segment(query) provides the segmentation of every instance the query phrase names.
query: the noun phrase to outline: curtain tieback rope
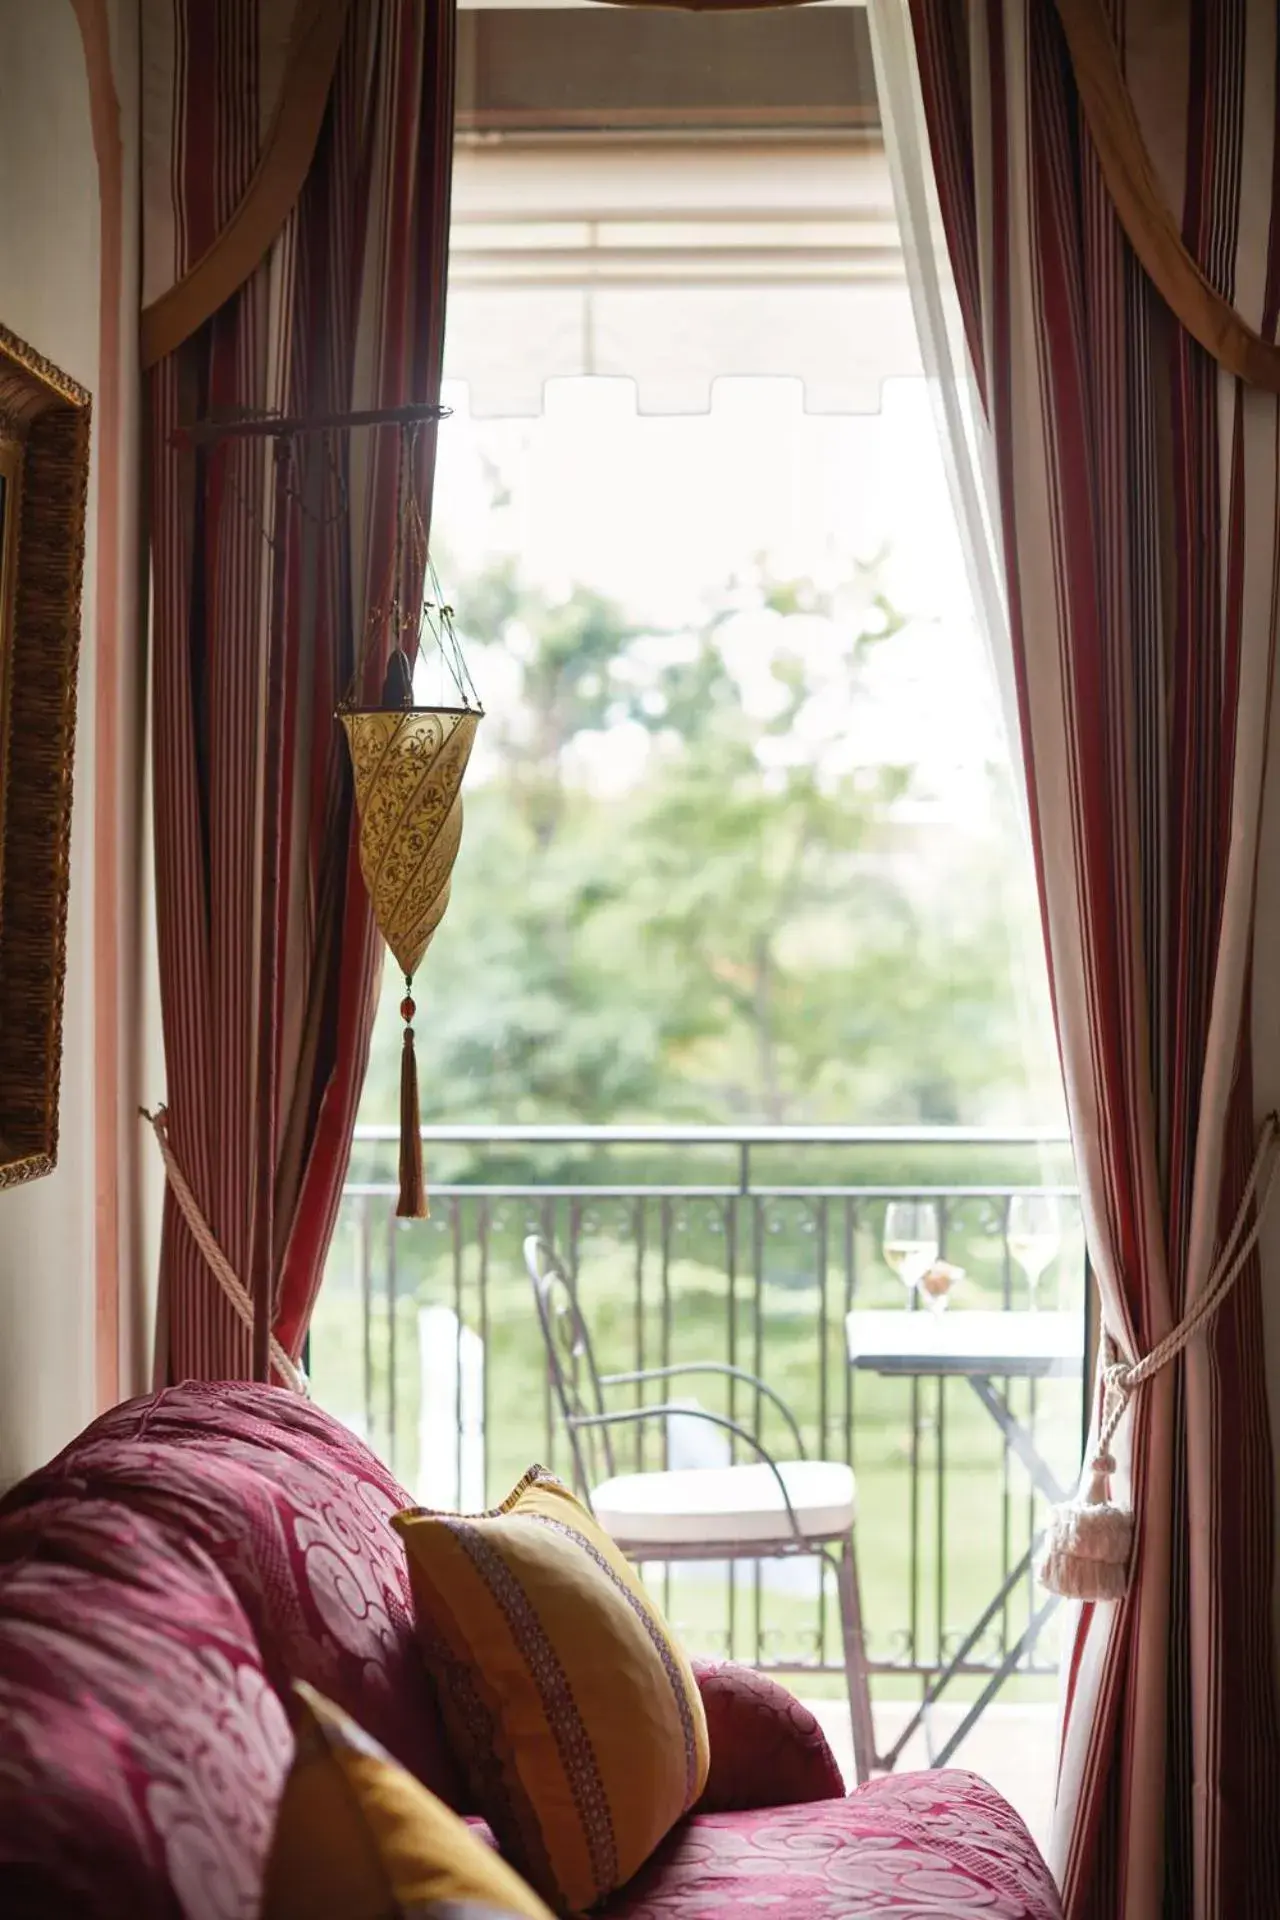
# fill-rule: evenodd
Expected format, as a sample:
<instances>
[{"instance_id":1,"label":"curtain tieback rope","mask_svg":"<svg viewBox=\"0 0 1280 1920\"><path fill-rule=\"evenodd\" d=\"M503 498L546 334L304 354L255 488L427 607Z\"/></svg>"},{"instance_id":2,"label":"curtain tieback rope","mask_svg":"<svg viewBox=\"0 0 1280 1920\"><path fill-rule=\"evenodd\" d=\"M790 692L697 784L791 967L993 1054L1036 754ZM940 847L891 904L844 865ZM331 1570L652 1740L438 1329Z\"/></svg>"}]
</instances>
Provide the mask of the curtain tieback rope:
<instances>
[{"instance_id":1,"label":"curtain tieback rope","mask_svg":"<svg viewBox=\"0 0 1280 1920\"><path fill-rule=\"evenodd\" d=\"M252 1332L254 1317L253 1303L218 1242L179 1165L168 1137L168 1112L163 1105L153 1113L142 1107L139 1112L152 1128L159 1147L168 1182L194 1240L239 1319ZM286 1385L304 1396L308 1393L306 1377L273 1334L270 1340L270 1353L273 1364Z\"/></svg>"},{"instance_id":2,"label":"curtain tieback rope","mask_svg":"<svg viewBox=\"0 0 1280 1920\"><path fill-rule=\"evenodd\" d=\"M1115 1359L1116 1345L1110 1334L1103 1336L1109 1363L1102 1369L1103 1413L1086 1487L1072 1500L1052 1509L1036 1574L1044 1588L1064 1596L1089 1600L1119 1599L1127 1590L1133 1526L1132 1511L1111 1501L1109 1483L1117 1465L1109 1447L1135 1392L1178 1355L1221 1308L1257 1243L1280 1161L1280 1119L1273 1110L1262 1122L1250 1173L1231 1228L1202 1293L1181 1320L1146 1355L1135 1361ZM1245 1224L1256 1195L1253 1222Z\"/></svg>"}]
</instances>

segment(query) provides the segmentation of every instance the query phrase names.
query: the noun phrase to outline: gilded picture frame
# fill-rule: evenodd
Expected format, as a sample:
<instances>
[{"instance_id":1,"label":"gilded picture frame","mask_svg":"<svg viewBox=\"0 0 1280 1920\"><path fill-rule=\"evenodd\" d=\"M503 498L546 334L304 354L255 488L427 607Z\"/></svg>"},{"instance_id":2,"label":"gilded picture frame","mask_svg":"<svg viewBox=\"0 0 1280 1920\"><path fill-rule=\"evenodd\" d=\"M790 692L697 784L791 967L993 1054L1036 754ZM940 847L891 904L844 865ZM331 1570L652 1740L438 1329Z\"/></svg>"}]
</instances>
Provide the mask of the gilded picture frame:
<instances>
[{"instance_id":1,"label":"gilded picture frame","mask_svg":"<svg viewBox=\"0 0 1280 1920\"><path fill-rule=\"evenodd\" d=\"M85 389L0 325L0 1190L52 1171L57 1154L76 696L90 439L90 397Z\"/></svg>"}]
</instances>

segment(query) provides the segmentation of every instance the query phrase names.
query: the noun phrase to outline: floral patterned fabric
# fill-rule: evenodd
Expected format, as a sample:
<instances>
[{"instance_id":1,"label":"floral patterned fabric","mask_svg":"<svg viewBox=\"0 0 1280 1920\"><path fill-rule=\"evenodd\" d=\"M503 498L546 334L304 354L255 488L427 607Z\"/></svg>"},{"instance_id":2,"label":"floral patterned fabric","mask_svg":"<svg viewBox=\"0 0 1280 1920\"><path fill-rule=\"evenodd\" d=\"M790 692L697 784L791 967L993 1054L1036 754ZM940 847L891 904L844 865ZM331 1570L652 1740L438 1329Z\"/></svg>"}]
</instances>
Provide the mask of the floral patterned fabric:
<instances>
[{"instance_id":1,"label":"floral patterned fabric","mask_svg":"<svg viewBox=\"0 0 1280 1920\"><path fill-rule=\"evenodd\" d=\"M725 1920L744 1911L770 1920L861 1920L883 1915L889 1920L1061 1920L1061 1906L1046 1867L1021 1819L994 1789L970 1773L944 1771L878 1778L844 1799L759 1810L696 1816L671 1835L638 1878L601 1912L611 1920Z\"/></svg>"},{"instance_id":2,"label":"floral patterned fabric","mask_svg":"<svg viewBox=\"0 0 1280 1920\"><path fill-rule=\"evenodd\" d=\"M283 1707L269 1684L242 1609L206 1553L114 1503L87 1504L75 1497L33 1503L0 1526L0 1912L9 1920L59 1920L65 1915L137 1920L183 1913L227 1920L253 1914L271 1822L292 1746Z\"/></svg>"},{"instance_id":3,"label":"floral patterned fabric","mask_svg":"<svg viewBox=\"0 0 1280 1920\"><path fill-rule=\"evenodd\" d=\"M386 1519L409 1502L383 1466L340 1424L284 1390L237 1384L187 1385L114 1409L0 1504L0 1915L24 1920L255 1920L274 1816L294 1748L279 1694L294 1676L321 1689L442 1797L464 1810L413 1628L406 1566ZM732 1668L708 1667L698 1676L711 1730L713 1765L703 1808L673 1832L637 1877L602 1910L612 1920L726 1920L735 1909L783 1920L970 1920L1060 1920L1053 1884L1023 1824L994 1790L964 1773L917 1774L878 1780L844 1800L820 1731L780 1687ZM742 1811L750 1798L799 1803Z\"/></svg>"},{"instance_id":4,"label":"floral patterned fabric","mask_svg":"<svg viewBox=\"0 0 1280 1920\"><path fill-rule=\"evenodd\" d=\"M842 1773L816 1717L793 1695L766 1674L733 1663L694 1660L693 1667L706 1714L711 1757L710 1775L695 1812L706 1813L785 1805L842 1797L845 1791Z\"/></svg>"},{"instance_id":5,"label":"floral patterned fabric","mask_svg":"<svg viewBox=\"0 0 1280 1920\"><path fill-rule=\"evenodd\" d=\"M84 1500L116 1500L131 1512L149 1514L170 1534L203 1546L245 1611L271 1684L283 1695L294 1678L308 1682L354 1718L398 1760L452 1805L464 1797L441 1727L430 1682L414 1637L412 1607L405 1556L387 1522L410 1498L357 1436L312 1404L283 1390L228 1383L190 1383L111 1410L0 1506L0 1515L71 1485Z\"/></svg>"},{"instance_id":6,"label":"floral patterned fabric","mask_svg":"<svg viewBox=\"0 0 1280 1920\"><path fill-rule=\"evenodd\" d=\"M281 1390L239 1385L188 1385L114 1409L0 1503L0 1912L9 1920L189 1914L193 1920L248 1920L257 1910L266 1846L293 1744L278 1696L291 1676L320 1687L438 1793L457 1804L456 1782L413 1631L405 1559L386 1520L408 1497L357 1438L311 1405Z\"/></svg>"}]
</instances>

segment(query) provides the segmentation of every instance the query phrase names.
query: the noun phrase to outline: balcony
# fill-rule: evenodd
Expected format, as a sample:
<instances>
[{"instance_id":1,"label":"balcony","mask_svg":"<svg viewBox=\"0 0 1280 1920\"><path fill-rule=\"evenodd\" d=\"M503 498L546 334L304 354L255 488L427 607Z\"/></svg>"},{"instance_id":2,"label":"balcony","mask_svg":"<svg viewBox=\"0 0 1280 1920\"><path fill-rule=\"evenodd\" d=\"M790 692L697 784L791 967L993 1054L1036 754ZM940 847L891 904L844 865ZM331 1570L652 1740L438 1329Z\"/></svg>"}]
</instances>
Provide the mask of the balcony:
<instances>
[{"instance_id":1,"label":"balcony","mask_svg":"<svg viewBox=\"0 0 1280 1920\"><path fill-rule=\"evenodd\" d=\"M948 1130L542 1127L424 1128L433 1218L418 1224L394 1219L393 1129L360 1128L336 1240L311 1331L310 1364L316 1398L366 1436L423 1504L476 1509L500 1499L535 1459L570 1477L569 1451L554 1412L521 1242L533 1230L556 1243L574 1279L604 1373L712 1359L751 1370L791 1404L810 1455L850 1461L859 1484L858 1545L879 1741L906 1765L953 1758L989 1773L1043 1832L1051 1777L1058 1623L1022 1562L1043 1523L1047 1490L1073 1481L1081 1442L1086 1285L1082 1231L1067 1142L1051 1134ZM848 1760L836 1599L810 1562L711 1562L647 1568L662 1603L695 1652L731 1656L778 1672L817 1709ZM963 1315L1004 1315L1016 1346L1039 1328L1080 1329L1068 1363L1047 1379L881 1370L850 1364L845 1318L852 1312L926 1313L884 1260L886 1210L906 1198L935 1208L939 1257L964 1270L945 1313L905 1328L946 1349L962 1342ZM716 1463L713 1429L677 1414L622 1431L620 1469ZM697 1378L695 1402L757 1430L770 1448L785 1451L780 1417L737 1381ZM1017 1211L1033 1196L1048 1196L1055 1241L1029 1253Z\"/></svg>"}]
</instances>

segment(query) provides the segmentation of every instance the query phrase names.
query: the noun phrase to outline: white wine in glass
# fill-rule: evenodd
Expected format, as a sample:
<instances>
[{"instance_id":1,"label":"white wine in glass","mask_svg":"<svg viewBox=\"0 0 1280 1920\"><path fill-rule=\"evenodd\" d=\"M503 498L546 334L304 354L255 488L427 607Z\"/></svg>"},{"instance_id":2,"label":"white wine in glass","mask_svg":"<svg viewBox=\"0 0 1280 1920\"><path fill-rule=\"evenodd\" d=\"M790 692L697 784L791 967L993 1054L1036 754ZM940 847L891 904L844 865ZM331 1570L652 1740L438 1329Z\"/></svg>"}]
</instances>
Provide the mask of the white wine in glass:
<instances>
[{"instance_id":1,"label":"white wine in glass","mask_svg":"<svg viewBox=\"0 0 1280 1920\"><path fill-rule=\"evenodd\" d=\"M1036 1310L1037 1288L1044 1273L1056 1258L1061 1247L1061 1227L1056 1199L1050 1194L1016 1194L1010 1199L1007 1237L1009 1253L1027 1278L1031 1310Z\"/></svg>"},{"instance_id":2,"label":"white wine in glass","mask_svg":"<svg viewBox=\"0 0 1280 1920\"><path fill-rule=\"evenodd\" d=\"M886 1210L883 1249L883 1255L887 1265L896 1272L909 1292L916 1289L924 1275L937 1259L939 1250L939 1234L937 1210L934 1203L923 1201L891 1201Z\"/></svg>"}]
</instances>

